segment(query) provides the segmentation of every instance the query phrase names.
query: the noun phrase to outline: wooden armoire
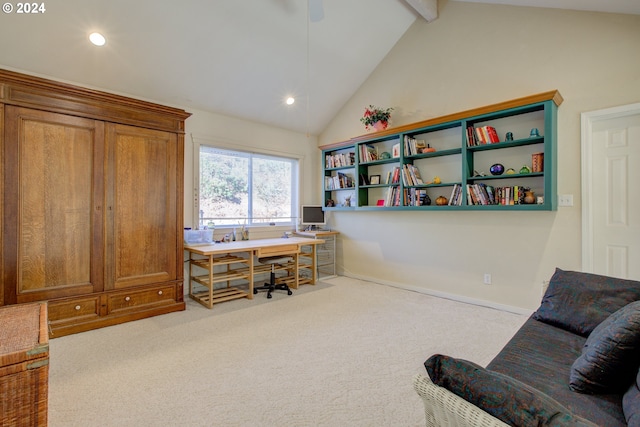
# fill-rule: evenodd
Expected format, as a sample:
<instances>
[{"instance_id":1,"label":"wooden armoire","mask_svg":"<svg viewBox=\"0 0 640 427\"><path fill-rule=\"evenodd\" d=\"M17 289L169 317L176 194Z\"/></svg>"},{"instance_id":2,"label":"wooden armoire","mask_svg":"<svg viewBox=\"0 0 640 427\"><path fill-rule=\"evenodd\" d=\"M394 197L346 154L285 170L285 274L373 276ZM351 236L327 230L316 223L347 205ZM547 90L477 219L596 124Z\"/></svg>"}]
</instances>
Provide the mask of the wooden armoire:
<instances>
[{"instance_id":1,"label":"wooden armoire","mask_svg":"<svg viewBox=\"0 0 640 427\"><path fill-rule=\"evenodd\" d=\"M184 122L190 114L182 110L8 71L0 70L0 287L0 306L47 300L51 337L56 337L185 309L183 293L183 216Z\"/></svg>"}]
</instances>

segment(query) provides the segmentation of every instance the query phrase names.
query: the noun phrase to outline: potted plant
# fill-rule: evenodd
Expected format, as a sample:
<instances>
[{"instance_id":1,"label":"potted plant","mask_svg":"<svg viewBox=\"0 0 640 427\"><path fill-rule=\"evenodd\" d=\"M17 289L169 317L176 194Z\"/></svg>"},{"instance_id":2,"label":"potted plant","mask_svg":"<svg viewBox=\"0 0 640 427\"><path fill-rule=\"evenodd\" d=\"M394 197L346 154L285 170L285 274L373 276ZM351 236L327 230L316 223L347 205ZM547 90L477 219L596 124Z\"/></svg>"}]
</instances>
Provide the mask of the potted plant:
<instances>
[{"instance_id":1,"label":"potted plant","mask_svg":"<svg viewBox=\"0 0 640 427\"><path fill-rule=\"evenodd\" d=\"M365 129L368 131L372 128L378 131L383 130L387 128L390 117L390 115L394 108L386 108L386 109L375 107L374 105L370 105L365 108L365 112L363 116L360 120L365 125Z\"/></svg>"}]
</instances>

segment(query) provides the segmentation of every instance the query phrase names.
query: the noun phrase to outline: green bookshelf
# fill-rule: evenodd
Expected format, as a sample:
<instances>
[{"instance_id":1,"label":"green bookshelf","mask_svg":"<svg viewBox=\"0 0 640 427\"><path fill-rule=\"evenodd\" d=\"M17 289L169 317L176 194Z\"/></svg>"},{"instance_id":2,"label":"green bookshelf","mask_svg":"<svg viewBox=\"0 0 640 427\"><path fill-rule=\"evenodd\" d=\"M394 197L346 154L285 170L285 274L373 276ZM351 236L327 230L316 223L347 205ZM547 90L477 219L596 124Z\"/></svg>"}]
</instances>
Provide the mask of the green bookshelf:
<instances>
[{"instance_id":1,"label":"green bookshelf","mask_svg":"<svg viewBox=\"0 0 640 427\"><path fill-rule=\"evenodd\" d=\"M557 209L557 108L564 101L557 90L487 106L365 135L322 147L324 184L323 188L325 210L534 210L551 211ZM490 166L500 163L505 171L501 174L493 175ZM524 203L524 190L533 192L534 203ZM447 205L437 206L436 199L441 196L447 198ZM421 147L428 146L436 151L422 152ZM341 186L340 182L349 182L351 186ZM432 201L430 205L425 204L426 196ZM532 129L538 129L538 135L531 134Z\"/></svg>"}]
</instances>

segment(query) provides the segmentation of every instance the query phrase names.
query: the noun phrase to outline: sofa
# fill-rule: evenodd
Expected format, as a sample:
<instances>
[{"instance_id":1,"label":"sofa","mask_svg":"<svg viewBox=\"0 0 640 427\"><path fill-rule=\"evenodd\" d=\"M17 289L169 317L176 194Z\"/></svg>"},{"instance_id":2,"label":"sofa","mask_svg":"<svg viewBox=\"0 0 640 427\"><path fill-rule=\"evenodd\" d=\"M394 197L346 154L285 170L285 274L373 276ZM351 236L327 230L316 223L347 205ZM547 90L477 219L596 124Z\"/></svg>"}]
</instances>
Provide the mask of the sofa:
<instances>
[{"instance_id":1,"label":"sofa","mask_svg":"<svg viewBox=\"0 0 640 427\"><path fill-rule=\"evenodd\" d=\"M545 292L540 306L485 368L470 361L441 354L433 354L424 363L426 371L416 374L413 379L414 388L423 400L427 426L602 426L607 427L640 426L640 282L580 272L556 269Z\"/></svg>"}]
</instances>

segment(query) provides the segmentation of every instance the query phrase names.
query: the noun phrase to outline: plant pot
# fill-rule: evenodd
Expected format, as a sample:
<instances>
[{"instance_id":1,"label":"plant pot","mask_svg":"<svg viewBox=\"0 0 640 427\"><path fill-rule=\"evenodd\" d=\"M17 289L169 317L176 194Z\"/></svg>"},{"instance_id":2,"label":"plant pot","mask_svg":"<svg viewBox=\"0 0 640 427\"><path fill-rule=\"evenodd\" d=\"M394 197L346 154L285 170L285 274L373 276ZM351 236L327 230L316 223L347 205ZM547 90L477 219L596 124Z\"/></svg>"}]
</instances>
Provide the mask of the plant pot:
<instances>
[{"instance_id":1,"label":"plant pot","mask_svg":"<svg viewBox=\"0 0 640 427\"><path fill-rule=\"evenodd\" d=\"M381 131L386 129L388 125L388 122L380 121L376 121L372 126L375 131Z\"/></svg>"}]
</instances>

